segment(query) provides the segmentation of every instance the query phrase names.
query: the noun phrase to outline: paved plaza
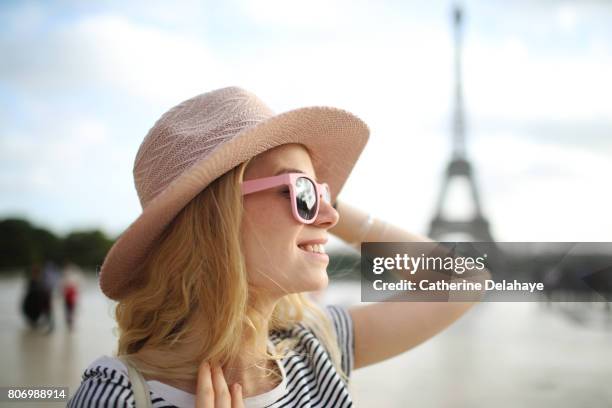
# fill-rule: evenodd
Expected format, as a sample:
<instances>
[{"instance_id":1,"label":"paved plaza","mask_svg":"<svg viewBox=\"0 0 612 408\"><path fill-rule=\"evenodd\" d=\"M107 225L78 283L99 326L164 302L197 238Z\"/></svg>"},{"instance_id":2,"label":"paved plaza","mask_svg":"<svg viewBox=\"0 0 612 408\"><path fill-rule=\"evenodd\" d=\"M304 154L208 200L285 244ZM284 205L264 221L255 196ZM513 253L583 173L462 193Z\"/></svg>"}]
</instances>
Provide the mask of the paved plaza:
<instances>
[{"instance_id":1,"label":"paved plaza","mask_svg":"<svg viewBox=\"0 0 612 408\"><path fill-rule=\"evenodd\" d=\"M612 375L612 323L603 311L604 303L553 305L530 303L484 303L478 305L454 325L424 344L396 358L355 371L351 380L351 390L356 407L442 407L446 408L509 407L608 407L612 405L612 390L609 386ZM24 283L19 277L0 280L0 331L1 357L0 386L68 386L71 394L78 386L83 369L100 355L113 353L117 343L113 332L112 303L102 296L93 279L85 280L82 290L75 331L66 330L60 298L55 300L56 328L51 335L30 331L19 313L20 300L23 295ZM326 303L353 304L360 301L359 283L342 283L331 286L321 300ZM0 403L4 407L26 407L21 403ZM62 406L66 404L48 404L45 406Z\"/></svg>"}]
</instances>

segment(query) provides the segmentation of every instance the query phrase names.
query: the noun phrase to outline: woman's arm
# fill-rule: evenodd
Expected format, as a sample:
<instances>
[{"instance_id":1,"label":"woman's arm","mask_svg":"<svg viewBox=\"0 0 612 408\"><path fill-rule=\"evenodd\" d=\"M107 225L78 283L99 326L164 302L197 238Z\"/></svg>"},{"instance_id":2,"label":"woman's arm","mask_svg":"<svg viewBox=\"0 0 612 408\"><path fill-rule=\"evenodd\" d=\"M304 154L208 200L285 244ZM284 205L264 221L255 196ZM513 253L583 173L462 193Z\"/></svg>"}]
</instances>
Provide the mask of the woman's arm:
<instances>
[{"instance_id":1,"label":"woman's arm","mask_svg":"<svg viewBox=\"0 0 612 408\"><path fill-rule=\"evenodd\" d=\"M354 369L356 369L388 359L404 352L432 337L450 325L477 302L380 302L350 307L349 312L353 320L355 345ZM434 242L429 238L411 233L377 219L372 219L364 212L343 202L338 202L336 208L340 215L339 222L330 232L360 250L360 242Z\"/></svg>"}]
</instances>

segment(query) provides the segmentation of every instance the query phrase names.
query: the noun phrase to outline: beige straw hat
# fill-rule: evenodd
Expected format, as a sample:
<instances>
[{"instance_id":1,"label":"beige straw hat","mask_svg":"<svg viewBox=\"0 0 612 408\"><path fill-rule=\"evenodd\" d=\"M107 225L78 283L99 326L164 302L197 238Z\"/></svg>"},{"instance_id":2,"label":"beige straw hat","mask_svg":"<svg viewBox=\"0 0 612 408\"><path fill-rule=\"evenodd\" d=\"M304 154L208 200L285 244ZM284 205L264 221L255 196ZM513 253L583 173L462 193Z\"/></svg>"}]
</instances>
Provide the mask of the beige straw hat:
<instances>
[{"instance_id":1,"label":"beige straw hat","mask_svg":"<svg viewBox=\"0 0 612 408\"><path fill-rule=\"evenodd\" d=\"M143 210L136 220L121 234L106 256L100 271L100 287L104 294L113 300L119 300L128 294L140 281L134 268L143 262L151 246L177 214L200 192L214 180L246 160L274 147L289 143L301 143L308 149L318 178L328 183L334 200L342 188L369 137L368 126L357 117L345 111L329 107L307 107L276 115L253 94L237 87L229 87L202 94L185 101L165 113L148 132L136 155L133 172L136 190Z\"/></svg>"}]
</instances>

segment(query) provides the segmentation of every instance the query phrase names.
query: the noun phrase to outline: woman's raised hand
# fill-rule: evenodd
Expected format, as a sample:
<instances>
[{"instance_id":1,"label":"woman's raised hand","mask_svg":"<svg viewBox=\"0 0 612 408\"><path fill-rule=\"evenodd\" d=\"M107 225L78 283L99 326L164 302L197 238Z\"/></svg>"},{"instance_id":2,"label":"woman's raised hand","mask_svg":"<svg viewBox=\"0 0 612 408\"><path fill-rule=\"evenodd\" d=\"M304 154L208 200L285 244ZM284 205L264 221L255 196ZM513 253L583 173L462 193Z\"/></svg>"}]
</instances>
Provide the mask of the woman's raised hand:
<instances>
[{"instance_id":1,"label":"woman's raised hand","mask_svg":"<svg viewBox=\"0 0 612 408\"><path fill-rule=\"evenodd\" d=\"M242 389L238 383L233 384L232 387L228 387L223 374L222 368L217 365L211 365L207 362L203 362L199 368L196 395L196 408L243 408Z\"/></svg>"}]
</instances>

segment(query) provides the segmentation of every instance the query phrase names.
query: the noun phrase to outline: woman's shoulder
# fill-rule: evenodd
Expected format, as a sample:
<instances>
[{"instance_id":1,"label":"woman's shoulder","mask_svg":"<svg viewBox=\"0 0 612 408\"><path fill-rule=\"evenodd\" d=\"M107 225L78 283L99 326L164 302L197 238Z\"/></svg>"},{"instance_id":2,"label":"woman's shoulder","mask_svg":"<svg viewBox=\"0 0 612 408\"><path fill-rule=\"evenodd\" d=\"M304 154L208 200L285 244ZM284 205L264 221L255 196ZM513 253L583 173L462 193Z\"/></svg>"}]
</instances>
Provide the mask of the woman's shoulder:
<instances>
[{"instance_id":1,"label":"woman's shoulder","mask_svg":"<svg viewBox=\"0 0 612 408\"><path fill-rule=\"evenodd\" d=\"M83 380L91 378L107 379L123 385L129 385L129 377L127 368L122 361L115 357L104 355L95 360L84 370L82 378Z\"/></svg>"},{"instance_id":2,"label":"woman's shoulder","mask_svg":"<svg viewBox=\"0 0 612 408\"><path fill-rule=\"evenodd\" d=\"M329 319L332 325L332 327L338 335L343 335L352 334L352 320L347 307L342 305L335 304L331 304L320 307ZM313 332L312 328L304 322L300 322L287 329L278 329L273 332L276 338L298 337L302 337L305 332Z\"/></svg>"},{"instance_id":3,"label":"woman's shoulder","mask_svg":"<svg viewBox=\"0 0 612 408\"><path fill-rule=\"evenodd\" d=\"M328 315L331 321L333 327L339 337L343 338L350 337L352 338L353 330L353 322L347 307L342 305L328 305L325 307L325 311Z\"/></svg>"},{"instance_id":4,"label":"woman's shoulder","mask_svg":"<svg viewBox=\"0 0 612 408\"><path fill-rule=\"evenodd\" d=\"M342 305L334 304L321 307L329 319L336 338L338 348L341 354L341 366L345 373L349 376L353 370L354 360L354 339L353 322L347 307ZM312 358L317 359L323 352L327 350L318 333L306 324L301 322L288 329L271 332L270 339L275 345L288 338L293 338L297 340L295 345L290 352L290 358L299 358L299 356L308 355Z\"/></svg>"},{"instance_id":5,"label":"woman's shoulder","mask_svg":"<svg viewBox=\"0 0 612 408\"><path fill-rule=\"evenodd\" d=\"M83 375L90 375L87 373L96 373L105 368L108 370L115 370L115 375L121 375L126 377L124 378L128 378L128 372L127 368L122 361L115 357L106 355L102 355L88 365Z\"/></svg>"},{"instance_id":6,"label":"woman's shoulder","mask_svg":"<svg viewBox=\"0 0 612 408\"><path fill-rule=\"evenodd\" d=\"M88 407L96 404L110 406L132 407L134 403L132 388L129 379L127 369L119 359L104 355L93 361L84 371L82 377L82 382L70 399L67 406L70 408L77 407Z\"/></svg>"},{"instance_id":7,"label":"woman's shoulder","mask_svg":"<svg viewBox=\"0 0 612 408\"><path fill-rule=\"evenodd\" d=\"M354 347L353 340L353 323L347 307L335 304L323 306L322 308L329 320L337 338L341 351ZM304 322L300 322L287 329L280 329L272 331L270 335L271 340L275 344L285 339L292 338L297 340L296 347L305 348L311 351L314 345L319 345L321 340L317 331Z\"/></svg>"}]
</instances>

